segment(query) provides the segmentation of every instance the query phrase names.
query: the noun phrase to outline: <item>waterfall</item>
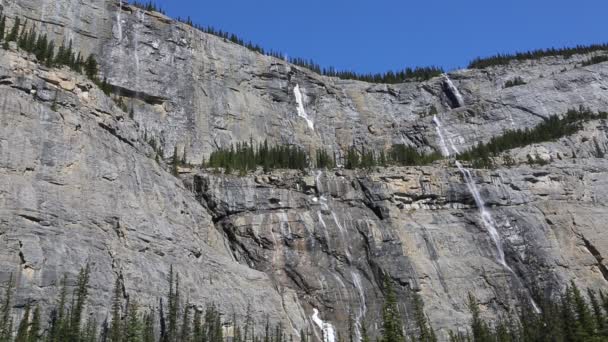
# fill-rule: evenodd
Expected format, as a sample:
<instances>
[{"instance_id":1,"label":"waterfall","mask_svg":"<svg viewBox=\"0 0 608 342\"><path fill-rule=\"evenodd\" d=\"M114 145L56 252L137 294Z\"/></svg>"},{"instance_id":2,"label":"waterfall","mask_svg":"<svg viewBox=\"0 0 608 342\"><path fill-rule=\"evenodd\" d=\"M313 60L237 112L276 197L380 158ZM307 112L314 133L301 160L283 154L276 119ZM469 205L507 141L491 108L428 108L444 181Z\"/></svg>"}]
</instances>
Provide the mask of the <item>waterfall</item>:
<instances>
[{"instance_id":1,"label":"waterfall","mask_svg":"<svg viewBox=\"0 0 608 342\"><path fill-rule=\"evenodd\" d=\"M134 53L134 57L136 69L136 83L138 83L139 74L140 66L140 61L138 53L139 47L139 26L143 27L145 24L145 14L141 9L137 9L136 15L138 19L139 23L138 25L134 25L133 36Z\"/></svg>"},{"instance_id":2,"label":"waterfall","mask_svg":"<svg viewBox=\"0 0 608 342\"><path fill-rule=\"evenodd\" d=\"M319 194L323 193L322 192L320 179L323 174L323 171L319 170L316 175L315 180L315 185Z\"/></svg>"},{"instance_id":3,"label":"waterfall","mask_svg":"<svg viewBox=\"0 0 608 342\"><path fill-rule=\"evenodd\" d=\"M361 335L361 320L365 318L365 315L367 311L365 296L359 274L353 271L351 271L352 280L355 287L359 295L360 303L359 313L357 315L355 321L356 333L357 341L361 341L362 336Z\"/></svg>"},{"instance_id":4,"label":"waterfall","mask_svg":"<svg viewBox=\"0 0 608 342\"><path fill-rule=\"evenodd\" d=\"M462 95L458 89L453 83L452 81L447 74L442 75L444 76L445 84L449 90L453 95L456 102L457 107L461 107L464 106L464 100Z\"/></svg>"},{"instance_id":5,"label":"waterfall","mask_svg":"<svg viewBox=\"0 0 608 342\"><path fill-rule=\"evenodd\" d=\"M123 1L121 0L119 0L119 8L116 15L117 17L117 23L118 37L118 41L121 42L123 38L122 21L122 13Z\"/></svg>"},{"instance_id":6,"label":"waterfall","mask_svg":"<svg viewBox=\"0 0 608 342\"><path fill-rule=\"evenodd\" d=\"M322 332L323 336L323 342L335 342L335 330L332 324L324 321L319 317L319 311L315 308L313 308L313 312L312 319L315 324L319 327Z\"/></svg>"},{"instance_id":7,"label":"waterfall","mask_svg":"<svg viewBox=\"0 0 608 342\"><path fill-rule=\"evenodd\" d=\"M506 264L505 257L500 236L496 228L496 224L490 212L486 209L484 201L480 194L476 184L469 170L463 167L461 163L456 160L455 163L462 175L469 191L472 195L477 206L484 226L487 230L496 248L497 260L500 264L510 271L513 272L511 268Z\"/></svg>"},{"instance_id":8,"label":"waterfall","mask_svg":"<svg viewBox=\"0 0 608 342\"><path fill-rule=\"evenodd\" d=\"M305 110L303 103L303 96L301 91L300 90L299 84L296 84L296 85L293 90L297 105L297 112L299 117L301 117L306 120L307 123L311 130L314 130L314 124L312 120L308 117L308 115Z\"/></svg>"},{"instance_id":9,"label":"waterfall","mask_svg":"<svg viewBox=\"0 0 608 342\"><path fill-rule=\"evenodd\" d=\"M478 208L483 225L488 232L496 248L496 259L504 268L517 277L516 273L513 270L507 263L505 257L501 238L496 228L496 223L492 215L486 208L485 203L479 191L470 171L466 168L457 160L454 161L456 165L463 177L469 191L471 193ZM460 154L458 150L453 143L451 136L447 138L450 144L449 149L443 134L448 132L443 128L439 119L435 115L433 119L439 139L442 151L445 157L449 157L453 154L450 151L450 147L454 155ZM531 296L528 295L532 306L536 313L540 313L541 312L537 305Z\"/></svg>"},{"instance_id":10,"label":"waterfall","mask_svg":"<svg viewBox=\"0 0 608 342\"><path fill-rule=\"evenodd\" d=\"M491 214L485 207L485 203L469 170L463 167L463 166L460 162L456 160L455 163L463 177L469 191L472 195L477 206L484 226L492 239L496 249L496 257L498 262L507 269L512 272L512 269L506 264L504 252L500 236L496 228L496 224ZM435 115L433 118L444 156L448 157L452 155L452 152L456 155L459 153L452 141L451 137L449 138L450 146L448 147L444 133L445 129L443 129L440 121ZM450 153L450 147L452 151Z\"/></svg>"}]
</instances>

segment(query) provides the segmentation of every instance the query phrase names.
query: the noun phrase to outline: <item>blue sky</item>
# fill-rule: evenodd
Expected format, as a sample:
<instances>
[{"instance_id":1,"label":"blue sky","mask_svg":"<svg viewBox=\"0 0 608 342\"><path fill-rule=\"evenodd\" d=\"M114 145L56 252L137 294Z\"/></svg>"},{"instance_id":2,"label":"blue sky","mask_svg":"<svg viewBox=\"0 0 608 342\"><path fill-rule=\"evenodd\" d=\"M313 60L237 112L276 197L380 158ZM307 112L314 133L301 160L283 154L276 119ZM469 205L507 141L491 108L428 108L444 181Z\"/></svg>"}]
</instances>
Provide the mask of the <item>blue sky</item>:
<instances>
[{"instance_id":1,"label":"blue sky","mask_svg":"<svg viewBox=\"0 0 608 342\"><path fill-rule=\"evenodd\" d=\"M324 67L329 66L361 72L377 72L413 66L438 65L448 70L466 66L469 61L477 56L547 47L555 47L604 42L608 42L608 0L474 0L310 0L306 1L252 0L156 0L169 16L191 17L193 21L237 34L242 38L259 44L265 48L280 51L292 57L311 58Z\"/></svg>"}]
</instances>

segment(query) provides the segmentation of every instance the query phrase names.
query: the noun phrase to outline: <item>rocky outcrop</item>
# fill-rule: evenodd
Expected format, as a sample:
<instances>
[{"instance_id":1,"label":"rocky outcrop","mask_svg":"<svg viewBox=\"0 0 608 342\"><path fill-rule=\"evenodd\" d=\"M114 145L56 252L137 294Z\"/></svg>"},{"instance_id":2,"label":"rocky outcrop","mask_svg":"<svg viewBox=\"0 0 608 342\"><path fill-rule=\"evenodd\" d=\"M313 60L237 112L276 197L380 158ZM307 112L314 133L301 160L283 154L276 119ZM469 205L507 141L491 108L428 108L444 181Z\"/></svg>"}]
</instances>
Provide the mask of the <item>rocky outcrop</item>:
<instances>
[{"instance_id":1,"label":"rocky outcrop","mask_svg":"<svg viewBox=\"0 0 608 342\"><path fill-rule=\"evenodd\" d=\"M432 114L435 107L449 138L462 150L509 129L530 127L549 116L583 105L594 109L608 110L608 81L606 63L583 67L579 63L589 57L549 58L481 70L461 70L426 82L382 85L324 77L198 31L163 16L111 1L0 1L9 19L20 14L57 38L69 39L85 53L95 53L102 66L101 74L134 113L132 119L90 81L65 69L48 69L20 51L0 51L0 247L0 284L12 273L18 276L18 308L30 297L47 309L53 303L62 274L68 272L70 282L84 262L92 264L92 312L104 319L116 276L122 279L125 297L132 294L151 307L166 290L168 269L173 264L191 303L197 307L214 302L240 316L251 302L258 325L262 325L266 314L297 335L301 328L313 327L313 312L343 332L350 311L357 325L368 322L375 333L382 303L382 282L385 276L398 285L399 306L405 316L410 316L412 294L422 295L426 313L441 336L468 323L465 296L470 290L481 300L484 315L491 318L503 313L507 306L526 304L537 289L548 294L561 290L572 278L580 287L606 287L608 241L602 229L607 218L607 126L602 119L586 123L583 131L560 140L509 151L516 166L472 171L472 176L496 222L510 270L496 261L496 246L482 223L473 198L458 169L446 160L424 167L384 168L367 171L280 171L237 177L194 168L174 177L145 140L155 139L167 151L186 152L189 161L196 165L215 148L250 139L301 145L308 152L323 147L340 154L352 143L379 148L402 142L426 152L439 149ZM528 155L538 156L550 163L543 167L526 165ZM504 89L504 83L518 75L527 84ZM309 124L301 115L294 90L297 86Z\"/></svg>"}]
</instances>

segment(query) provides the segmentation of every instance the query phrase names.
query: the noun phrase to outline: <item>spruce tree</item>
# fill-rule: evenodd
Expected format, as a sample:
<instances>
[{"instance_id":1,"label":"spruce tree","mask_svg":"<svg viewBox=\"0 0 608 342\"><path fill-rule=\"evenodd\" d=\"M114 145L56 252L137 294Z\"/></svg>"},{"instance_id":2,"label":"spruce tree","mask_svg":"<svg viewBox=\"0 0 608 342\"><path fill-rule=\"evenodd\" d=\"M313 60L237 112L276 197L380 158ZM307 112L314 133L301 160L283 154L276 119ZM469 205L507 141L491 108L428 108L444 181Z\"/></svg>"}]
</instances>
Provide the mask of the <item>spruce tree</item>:
<instances>
[{"instance_id":1,"label":"spruce tree","mask_svg":"<svg viewBox=\"0 0 608 342\"><path fill-rule=\"evenodd\" d=\"M112 314L110 326L109 331L109 340L112 342L120 342L122 339L122 325L121 321L122 295L120 278L118 275L115 281L114 292L112 303Z\"/></svg>"},{"instance_id":2,"label":"spruce tree","mask_svg":"<svg viewBox=\"0 0 608 342\"><path fill-rule=\"evenodd\" d=\"M163 307L163 300L162 298L158 301L160 301L159 306L159 318L160 338L160 342L167 342L169 341L167 332L166 321L165 315Z\"/></svg>"},{"instance_id":3,"label":"spruce tree","mask_svg":"<svg viewBox=\"0 0 608 342\"><path fill-rule=\"evenodd\" d=\"M190 312L189 303L186 302L186 304L184 308L181 326L180 338L179 341L184 342L190 342L192 334L191 329Z\"/></svg>"},{"instance_id":4,"label":"spruce tree","mask_svg":"<svg viewBox=\"0 0 608 342\"><path fill-rule=\"evenodd\" d=\"M481 319L481 314L477 300L470 292L468 298L468 307L472 317L471 320L471 328L474 342L481 342L490 341L490 332L488 327L486 323Z\"/></svg>"},{"instance_id":5,"label":"spruce tree","mask_svg":"<svg viewBox=\"0 0 608 342\"><path fill-rule=\"evenodd\" d=\"M86 325L84 331L84 335L82 339L83 342L97 342L97 324L96 320L92 317L88 317Z\"/></svg>"},{"instance_id":6,"label":"spruce tree","mask_svg":"<svg viewBox=\"0 0 608 342\"><path fill-rule=\"evenodd\" d=\"M201 312L197 309L195 309L195 311L193 321L193 341L198 342L204 341L203 340L204 332L202 322Z\"/></svg>"},{"instance_id":7,"label":"spruce tree","mask_svg":"<svg viewBox=\"0 0 608 342\"><path fill-rule=\"evenodd\" d=\"M76 298L75 303L71 308L70 327L70 339L77 342L81 334L81 326L82 316L87 299L88 295L88 285L90 277L90 267L88 263L84 268L80 270L77 282L77 287L75 290L74 297Z\"/></svg>"},{"instance_id":8,"label":"spruce tree","mask_svg":"<svg viewBox=\"0 0 608 342\"><path fill-rule=\"evenodd\" d=\"M29 302L26 305L24 314L19 324L16 337L14 341L17 342L27 342L29 339L28 335L29 331L30 317L31 306Z\"/></svg>"},{"instance_id":9,"label":"spruce tree","mask_svg":"<svg viewBox=\"0 0 608 342\"><path fill-rule=\"evenodd\" d=\"M6 26L6 18L4 15L0 14L0 41L3 41L4 39L5 30Z\"/></svg>"},{"instance_id":10,"label":"spruce tree","mask_svg":"<svg viewBox=\"0 0 608 342\"><path fill-rule=\"evenodd\" d=\"M403 329L402 322L397 305L397 298L390 280L387 275L384 280L385 300L382 312L382 342L404 342L405 338L403 334Z\"/></svg>"},{"instance_id":11,"label":"spruce tree","mask_svg":"<svg viewBox=\"0 0 608 342\"><path fill-rule=\"evenodd\" d=\"M168 297L168 322L167 337L169 342L177 341L178 337L178 321L180 300L179 285L179 276L174 273L173 266L171 266L169 276L170 287Z\"/></svg>"},{"instance_id":12,"label":"spruce tree","mask_svg":"<svg viewBox=\"0 0 608 342\"><path fill-rule=\"evenodd\" d=\"M427 318L424 312L422 297L418 294L413 294L414 310L414 317L416 325L418 332L418 336L417 341L424 342L436 342L436 337L433 330L430 326Z\"/></svg>"},{"instance_id":13,"label":"spruce tree","mask_svg":"<svg viewBox=\"0 0 608 342\"><path fill-rule=\"evenodd\" d=\"M53 310L48 336L48 340L51 342L61 342L69 340L68 331L69 322L66 316L67 316L66 299L67 301L67 275L63 275L61 282L61 287L59 296L57 309Z\"/></svg>"},{"instance_id":14,"label":"spruce tree","mask_svg":"<svg viewBox=\"0 0 608 342\"><path fill-rule=\"evenodd\" d=\"M45 63L45 64L47 67L51 67L54 65L53 60L54 62L55 50L55 46L54 41L50 41L46 50L46 56L44 57Z\"/></svg>"},{"instance_id":15,"label":"spruce tree","mask_svg":"<svg viewBox=\"0 0 608 342\"><path fill-rule=\"evenodd\" d=\"M13 281L13 276L11 272L8 282L6 284L6 289L3 298L0 298L1 302L0 311L0 342L6 342L10 341L13 327L13 323L11 315L12 303L12 293L14 284Z\"/></svg>"},{"instance_id":16,"label":"spruce tree","mask_svg":"<svg viewBox=\"0 0 608 342\"><path fill-rule=\"evenodd\" d=\"M41 331L41 318L40 307L36 306L34 310L34 311L31 323L29 328L28 335L28 342L36 342L40 340Z\"/></svg>"},{"instance_id":17,"label":"spruce tree","mask_svg":"<svg viewBox=\"0 0 608 342\"><path fill-rule=\"evenodd\" d=\"M144 319L144 323L143 338L142 337L143 342L157 342L155 341L154 320L154 312L152 308L152 311L146 314Z\"/></svg>"},{"instance_id":18,"label":"spruce tree","mask_svg":"<svg viewBox=\"0 0 608 342\"><path fill-rule=\"evenodd\" d=\"M139 316L139 310L137 302L134 300L130 300L127 312L126 322L123 337L123 342L142 342L142 325Z\"/></svg>"},{"instance_id":19,"label":"spruce tree","mask_svg":"<svg viewBox=\"0 0 608 342\"><path fill-rule=\"evenodd\" d=\"M20 18L18 16L15 20L12 28L6 39L6 42L15 41L18 39L20 22Z\"/></svg>"},{"instance_id":20,"label":"spruce tree","mask_svg":"<svg viewBox=\"0 0 608 342\"><path fill-rule=\"evenodd\" d=\"M90 55L89 55L85 62L84 67L85 73L88 78L94 81L97 81L98 73L99 73L98 64L96 60L92 54Z\"/></svg>"},{"instance_id":21,"label":"spruce tree","mask_svg":"<svg viewBox=\"0 0 608 342\"><path fill-rule=\"evenodd\" d=\"M593 337L595 333L595 322L589 307L577 286L576 286L572 280L571 285L573 303L574 311L575 311L578 323L577 325L576 334L578 339L587 341Z\"/></svg>"}]
</instances>

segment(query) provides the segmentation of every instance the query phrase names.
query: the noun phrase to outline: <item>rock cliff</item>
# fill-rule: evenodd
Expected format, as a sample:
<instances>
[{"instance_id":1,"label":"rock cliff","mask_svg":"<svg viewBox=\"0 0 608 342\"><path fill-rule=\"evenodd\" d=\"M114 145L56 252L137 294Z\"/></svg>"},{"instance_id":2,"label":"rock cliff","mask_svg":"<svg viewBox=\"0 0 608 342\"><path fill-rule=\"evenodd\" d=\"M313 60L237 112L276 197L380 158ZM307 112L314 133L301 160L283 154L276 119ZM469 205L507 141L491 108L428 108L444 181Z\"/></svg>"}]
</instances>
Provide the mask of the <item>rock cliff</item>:
<instances>
[{"instance_id":1,"label":"rock cliff","mask_svg":"<svg viewBox=\"0 0 608 342\"><path fill-rule=\"evenodd\" d=\"M324 77L201 32L164 16L113 1L73 0L0 0L5 15L24 17L57 39L69 39L84 53L97 55L103 76L134 112L131 118L89 80L66 69L47 68L17 49L0 53L0 282L13 273L18 276L18 307L29 297L48 308L54 301L62 274L67 271L70 281L85 262L92 264L92 306L103 320L115 278L121 276L125 295L136 294L149 306L165 293L168 267L175 266L191 304L199 306L214 302L242 316L249 302L261 327L267 314L297 335L301 328L314 328L313 313L318 309L321 318L345 332L349 310L358 324L378 322L383 299L381 282L385 275L398 284L399 304L404 316L410 316L412 293L421 294L428 317L440 334L467 325L466 293L473 292L481 300L484 316L495 317L509 307L529 302L534 291L549 293L560 290L572 279L581 287L602 288L608 284L608 236L604 231L608 215L608 162L604 157L608 144L606 121L589 121L580 133L553 142L528 146L512 151L516 166L472 171L472 178L496 223L508 268L496 260L496 245L487 230L464 176L449 160L426 167L379 168L367 171L278 171L235 177L197 169L184 170L176 179L145 140L154 138L170 156L175 148L196 165L214 149L250 139L299 145L312 152L321 147L339 154L352 144L380 149L401 142L427 152L440 149L432 115L435 109L449 137L461 151L510 129L531 127L546 118L583 105L594 110L608 110L608 63L581 67L580 62L590 56L554 57L480 70L461 70L424 82L384 85ZM552 161L546 166L526 165L528 153ZM519 75L527 84L506 89L503 84Z\"/></svg>"}]
</instances>

